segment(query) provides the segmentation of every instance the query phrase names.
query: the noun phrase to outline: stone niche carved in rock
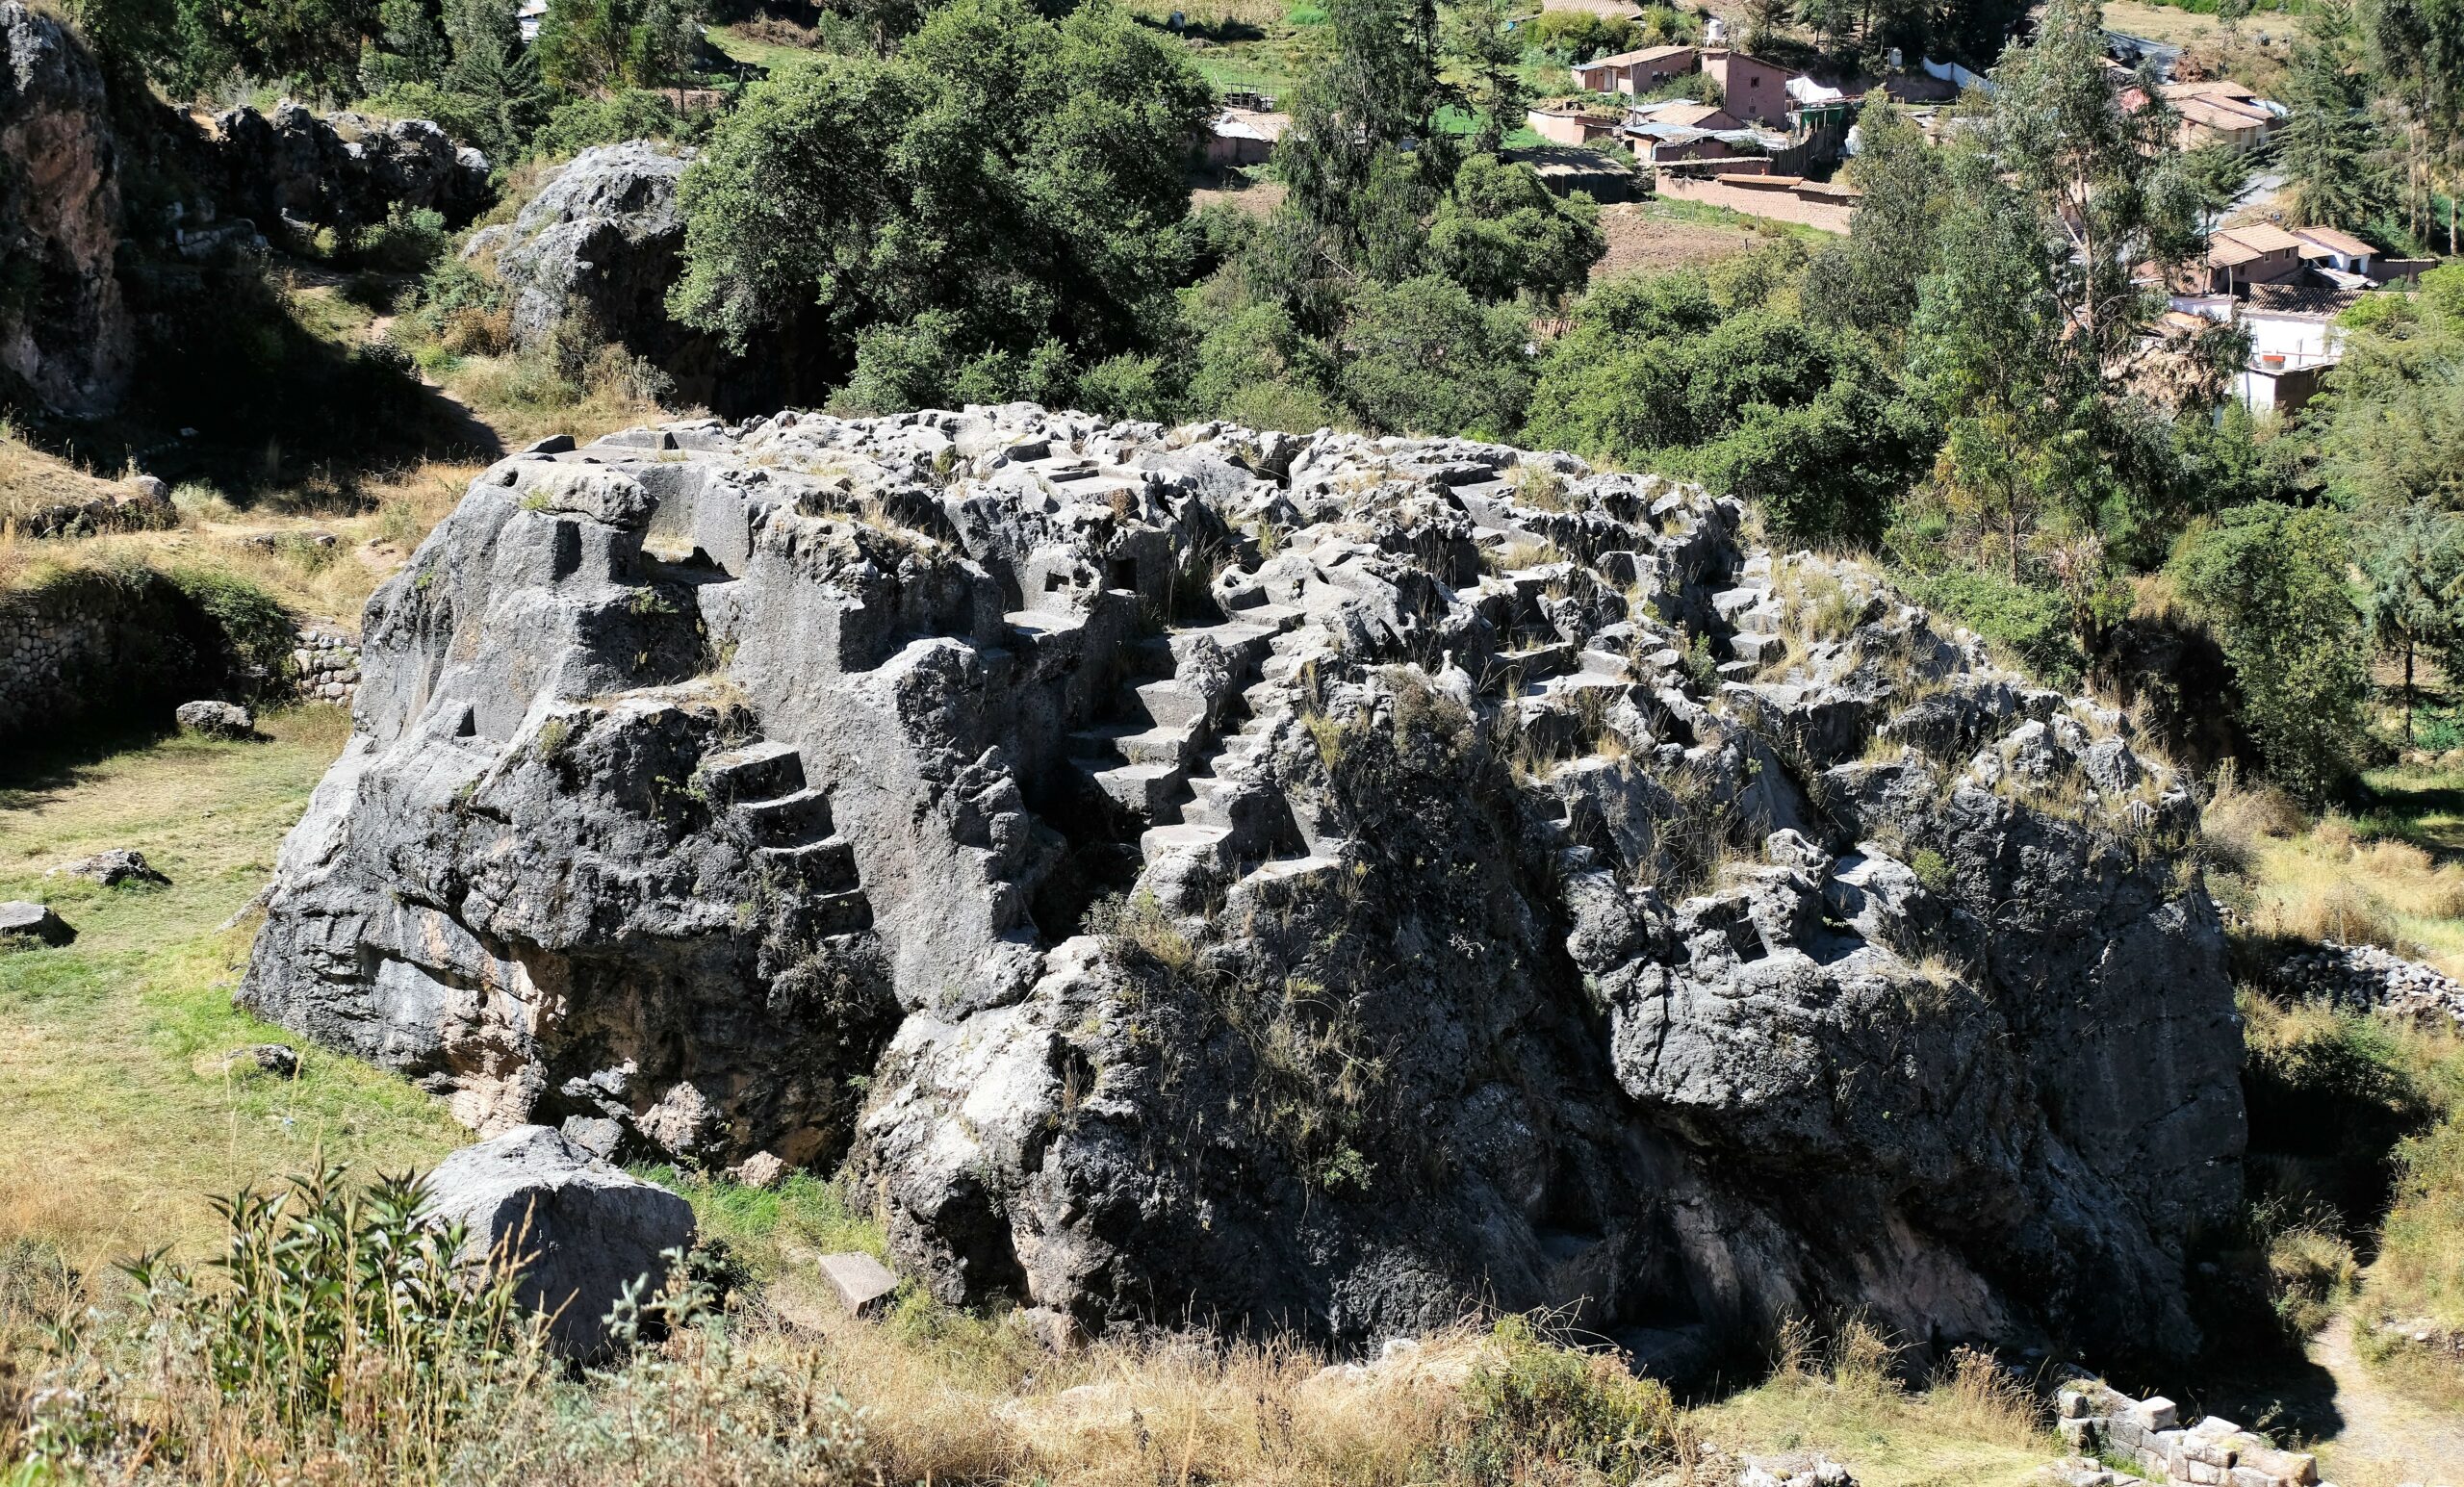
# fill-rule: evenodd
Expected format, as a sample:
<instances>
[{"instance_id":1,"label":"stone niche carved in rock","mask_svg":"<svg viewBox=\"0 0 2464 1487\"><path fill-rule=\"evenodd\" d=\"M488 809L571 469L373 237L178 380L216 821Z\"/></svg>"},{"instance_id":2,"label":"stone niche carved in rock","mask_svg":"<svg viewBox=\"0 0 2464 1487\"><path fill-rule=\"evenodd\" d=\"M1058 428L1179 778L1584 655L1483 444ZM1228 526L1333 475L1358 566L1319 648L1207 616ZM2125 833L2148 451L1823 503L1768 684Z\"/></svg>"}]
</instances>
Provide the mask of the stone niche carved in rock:
<instances>
[{"instance_id":1,"label":"stone niche carved in rock","mask_svg":"<svg viewBox=\"0 0 2464 1487\"><path fill-rule=\"evenodd\" d=\"M1009 1296L1086 1325L1195 1319L1360 1342L1451 1320L1470 1299L1567 1306L1667 1372L1706 1366L1796 1313L1857 1304L1911 1338L2187 1347L2186 1247L2239 1201L2238 1036L2214 908L2177 860L2196 826L2191 798L2110 712L2030 685L1849 565L1757 549L1735 505L1662 480L1488 445L1117 423L1018 405L854 422L806 415L675 425L515 456L491 469L367 610L353 737L286 846L243 997L285 1025L413 1076L482 1130L559 1123L593 1149L850 1167L880 1210L900 1266L951 1301Z\"/></svg>"}]
</instances>

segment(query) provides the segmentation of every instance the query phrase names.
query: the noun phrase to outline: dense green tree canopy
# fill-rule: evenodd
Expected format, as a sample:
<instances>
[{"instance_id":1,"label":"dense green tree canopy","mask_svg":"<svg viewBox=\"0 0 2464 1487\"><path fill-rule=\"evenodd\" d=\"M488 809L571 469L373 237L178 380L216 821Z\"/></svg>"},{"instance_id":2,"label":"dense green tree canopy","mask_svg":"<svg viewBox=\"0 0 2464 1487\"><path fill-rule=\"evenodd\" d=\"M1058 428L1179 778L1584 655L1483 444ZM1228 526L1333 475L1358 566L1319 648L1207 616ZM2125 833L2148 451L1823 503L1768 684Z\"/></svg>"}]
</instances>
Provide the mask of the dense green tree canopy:
<instances>
[{"instance_id":1,"label":"dense green tree canopy","mask_svg":"<svg viewBox=\"0 0 2464 1487\"><path fill-rule=\"evenodd\" d=\"M915 370L1006 356L1014 368L1092 362L1138 344L1185 276L1192 250L1181 160L1210 108L1204 87L1176 51L1108 5L1091 5L1053 22L1014 0L953 0L888 59L824 57L788 65L755 89L719 127L683 181L686 271L671 299L678 315L738 346L809 314L851 359L861 334L905 370L875 382L912 397L941 391ZM884 336L918 321L903 342Z\"/></svg>"}]
</instances>

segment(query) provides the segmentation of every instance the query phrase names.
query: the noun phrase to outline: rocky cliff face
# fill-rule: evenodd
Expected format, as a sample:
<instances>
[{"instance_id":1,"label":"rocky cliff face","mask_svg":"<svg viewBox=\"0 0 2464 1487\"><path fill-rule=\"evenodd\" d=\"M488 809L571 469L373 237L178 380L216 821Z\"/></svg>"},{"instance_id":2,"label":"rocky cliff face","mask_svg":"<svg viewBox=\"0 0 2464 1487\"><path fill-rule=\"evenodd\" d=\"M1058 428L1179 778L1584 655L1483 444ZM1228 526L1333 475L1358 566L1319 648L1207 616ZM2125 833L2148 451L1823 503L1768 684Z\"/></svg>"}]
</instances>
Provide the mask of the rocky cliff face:
<instances>
[{"instance_id":1,"label":"rocky cliff face","mask_svg":"<svg viewBox=\"0 0 2464 1487\"><path fill-rule=\"evenodd\" d=\"M244 106L216 115L212 133L201 143L200 166L223 210L242 214L269 232L283 218L307 226L360 228L384 221L394 209L437 211L455 228L476 216L490 202L489 163L477 149L455 145L438 125L428 120L387 120L346 112L321 117L297 102L284 101L268 115Z\"/></svg>"},{"instance_id":2,"label":"rocky cliff face","mask_svg":"<svg viewBox=\"0 0 2464 1487\"><path fill-rule=\"evenodd\" d=\"M119 160L99 68L58 20L13 0L0 0L0 367L16 376L42 405L78 416L108 411L126 383L133 352L132 327L115 274L114 254L119 220Z\"/></svg>"},{"instance_id":3,"label":"rocky cliff face","mask_svg":"<svg viewBox=\"0 0 2464 1487\"><path fill-rule=\"evenodd\" d=\"M1469 1298L1568 1306L1671 1372L1807 1310L1862 1304L1911 1337L2178 1348L2194 1340L2181 1298L2186 1247L2239 1201L2239 1039L2215 913L2185 856L2194 804L2109 712L2029 685L1847 566L1762 551L1733 502L1496 446L1110 423L1016 406L852 423L807 415L640 431L497 465L368 608L354 737L288 843L242 997L287 1025L412 1074L482 1130L538 1121L715 1165L765 1149L797 1164L847 1163L886 1217L901 1263L953 1301L1009 1295L1088 1325L1196 1318L1361 1340L1451 1319Z\"/></svg>"}]
</instances>

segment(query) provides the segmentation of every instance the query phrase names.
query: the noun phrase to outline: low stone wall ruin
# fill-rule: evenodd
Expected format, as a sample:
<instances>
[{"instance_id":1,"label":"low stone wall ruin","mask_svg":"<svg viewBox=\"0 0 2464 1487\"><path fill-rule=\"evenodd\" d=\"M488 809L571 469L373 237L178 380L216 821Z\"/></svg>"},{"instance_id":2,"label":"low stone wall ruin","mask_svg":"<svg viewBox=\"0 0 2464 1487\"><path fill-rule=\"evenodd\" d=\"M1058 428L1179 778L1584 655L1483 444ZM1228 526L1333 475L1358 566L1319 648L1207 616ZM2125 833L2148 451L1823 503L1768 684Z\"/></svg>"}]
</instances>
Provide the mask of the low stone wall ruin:
<instances>
[{"instance_id":1,"label":"low stone wall ruin","mask_svg":"<svg viewBox=\"0 0 2464 1487\"><path fill-rule=\"evenodd\" d=\"M2323 996L2342 1006L2416 1016L2444 1016L2464 1022L2464 985L2428 965L2410 961L2376 946L2323 944L2306 948L2283 960L2277 971L2278 979L2308 995Z\"/></svg>"},{"instance_id":2,"label":"low stone wall ruin","mask_svg":"<svg viewBox=\"0 0 2464 1487\"><path fill-rule=\"evenodd\" d=\"M2211 1415L2186 1428L2179 1424L2175 1402L2160 1397L2140 1400L2099 1383L2087 1382L2062 1389L2058 1396L2058 1427L2066 1442L2082 1455L2056 1466L2050 1476L2066 1487L2122 1487L2139 1482L2190 1483L2205 1487L2307 1487L2320 1481L2314 1455L2281 1449L2231 1422ZM2115 1467L2114 1463L2136 1462L2137 1474Z\"/></svg>"},{"instance_id":3,"label":"low stone wall ruin","mask_svg":"<svg viewBox=\"0 0 2464 1487\"><path fill-rule=\"evenodd\" d=\"M316 621L303 624L292 658L295 671L295 689L301 702L351 706L356 695L360 673L359 638L356 633Z\"/></svg>"},{"instance_id":4,"label":"low stone wall ruin","mask_svg":"<svg viewBox=\"0 0 2464 1487\"><path fill-rule=\"evenodd\" d=\"M271 694L348 707L355 699L359 676L358 638L353 632L319 621L302 625L291 653L292 676L271 679L239 664L218 626L171 580L157 572L138 571L72 573L34 589L0 595L0 740L38 736L140 709L162 709L194 698L235 693L254 702Z\"/></svg>"}]
</instances>

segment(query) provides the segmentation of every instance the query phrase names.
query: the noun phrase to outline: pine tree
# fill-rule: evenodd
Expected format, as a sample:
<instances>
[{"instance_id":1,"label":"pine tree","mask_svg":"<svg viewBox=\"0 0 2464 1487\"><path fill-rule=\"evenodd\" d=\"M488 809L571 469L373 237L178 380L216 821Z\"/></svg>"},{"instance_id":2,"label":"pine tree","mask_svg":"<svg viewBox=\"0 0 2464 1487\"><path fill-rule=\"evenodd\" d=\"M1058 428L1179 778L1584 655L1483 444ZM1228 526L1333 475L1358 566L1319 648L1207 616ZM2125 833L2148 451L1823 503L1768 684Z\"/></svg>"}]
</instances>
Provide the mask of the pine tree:
<instances>
[{"instance_id":1,"label":"pine tree","mask_svg":"<svg viewBox=\"0 0 2464 1487\"><path fill-rule=\"evenodd\" d=\"M2349 18L2338 11L2315 11L2297 53L2287 90L2292 114L2278 135L2278 167L2286 178L2285 199L2289 217L2296 223L2356 229L2392 205L2390 183L2383 164L2392 144L2372 111L2369 82L2355 59Z\"/></svg>"}]
</instances>

